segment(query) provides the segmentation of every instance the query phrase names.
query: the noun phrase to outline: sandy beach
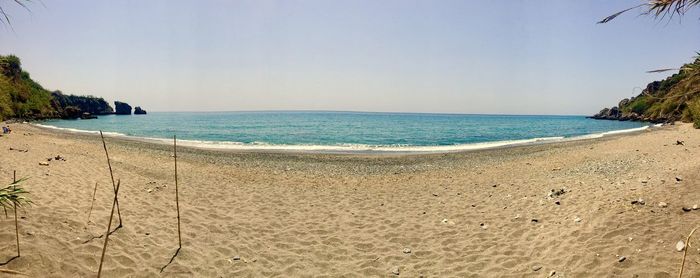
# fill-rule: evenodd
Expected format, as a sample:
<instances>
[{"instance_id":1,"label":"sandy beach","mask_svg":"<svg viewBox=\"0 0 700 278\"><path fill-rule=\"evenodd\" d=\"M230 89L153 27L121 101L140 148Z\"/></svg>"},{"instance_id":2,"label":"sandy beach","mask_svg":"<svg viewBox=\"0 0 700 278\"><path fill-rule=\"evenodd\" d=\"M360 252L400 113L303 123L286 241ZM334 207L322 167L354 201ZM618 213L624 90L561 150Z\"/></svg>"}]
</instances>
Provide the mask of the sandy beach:
<instances>
[{"instance_id":1,"label":"sandy beach","mask_svg":"<svg viewBox=\"0 0 700 278\"><path fill-rule=\"evenodd\" d=\"M102 276L113 277L422 277L677 277L683 254L675 248L700 222L700 210L685 212L681 208L700 204L700 131L685 123L632 134L580 141L455 153L410 155L352 155L207 151L182 147L178 153L183 248L172 264L160 272L177 248L177 237L172 149L168 146L107 137L115 178L121 179L120 202L124 227L111 234ZM19 177L30 178L22 185L30 192L34 204L20 211L21 257L0 268L9 269L35 277L87 277L96 275L104 238L93 239L106 231L113 193L105 156L99 136L75 134L43 129L26 124L12 124L14 133L0 137L0 184L10 184L14 169ZM15 227L11 216L0 218L0 263L15 255ZM688 250L684 277L700 277L700 234L696 235ZM90 223L88 217L95 182L98 186ZM66 161L46 161L59 155ZM550 196L551 189L564 194Z\"/></svg>"}]
</instances>

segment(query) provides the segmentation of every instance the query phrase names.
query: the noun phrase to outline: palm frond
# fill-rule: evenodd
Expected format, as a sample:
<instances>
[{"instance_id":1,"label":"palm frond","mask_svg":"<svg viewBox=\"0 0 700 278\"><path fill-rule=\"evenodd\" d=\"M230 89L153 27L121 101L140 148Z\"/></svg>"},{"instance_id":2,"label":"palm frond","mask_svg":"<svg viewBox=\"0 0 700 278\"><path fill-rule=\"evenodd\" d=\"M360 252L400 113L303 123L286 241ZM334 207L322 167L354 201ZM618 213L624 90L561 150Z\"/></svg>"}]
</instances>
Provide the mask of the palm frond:
<instances>
[{"instance_id":1,"label":"palm frond","mask_svg":"<svg viewBox=\"0 0 700 278\"><path fill-rule=\"evenodd\" d=\"M20 207L31 204L33 202L26 196L30 193L18 185L28 179L24 178L14 182L8 186L4 188L0 188L0 207L6 210L15 206Z\"/></svg>"},{"instance_id":2,"label":"palm frond","mask_svg":"<svg viewBox=\"0 0 700 278\"><path fill-rule=\"evenodd\" d=\"M606 23L611 21L615 18L624 13L634 9L646 6L648 9L644 14L653 14L656 18L668 16L679 15L683 15L692 8L700 5L700 0L649 0L647 3L641 4L621 11L607 17L597 22L599 24Z\"/></svg>"}]
</instances>

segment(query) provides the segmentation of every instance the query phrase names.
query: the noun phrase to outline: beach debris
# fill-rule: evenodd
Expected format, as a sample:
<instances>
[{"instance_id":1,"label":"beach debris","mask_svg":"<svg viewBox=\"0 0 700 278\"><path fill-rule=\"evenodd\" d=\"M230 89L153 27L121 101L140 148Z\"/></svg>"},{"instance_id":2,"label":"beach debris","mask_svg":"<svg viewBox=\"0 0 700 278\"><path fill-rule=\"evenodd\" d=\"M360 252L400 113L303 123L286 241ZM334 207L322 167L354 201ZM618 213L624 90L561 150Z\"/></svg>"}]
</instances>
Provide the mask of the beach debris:
<instances>
[{"instance_id":1,"label":"beach debris","mask_svg":"<svg viewBox=\"0 0 700 278\"><path fill-rule=\"evenodd\" d=\"M639 181L643 184L647 184L649 181L646 179L642 179Z\"/></svg>"},{"instance_id":2,"label":"beach debris","mask_svg":"<svg viewBox=\"0 0 700 278\"><path fill-rule=\"evenodd\" d=\"M557 168L553 168L552 171L560 171L563 169L560 167L555 167Z\"/></svg>"},{"instance_id":3,"label":"beach debris","mask_svg":"<svg viewBox=\"0 0 700 278\"><path fill-rule=\"evenodd\" d=\"M554 202L556 205L561 205L560 200L558 200Z\"/></svg>"},{"instance_id":4,"label":"beach debris","mask_svg":"<svg viewBox=\"0 0 700 278\"><path fill-rule=\"evenodd\" d=\"M549 274L549 277L553 277L556 273L557 272L553 270L553 272L552 270Z\"/></svg>"},{"instance_id":5,"label":"beach debris","mask_svg":"<svg viewBox=\"0 0 700 278\"><path fill-rule=\"evenodd\" d=\"M480 223L480 227L483 229L487 229L488 227L488 225L484 223Z\"/></svg>"},{"instance_id":6,"label":"beach debris","mask_svg":"<svg viewBox=\"0 0 700 278\"><path fill-rule=\"evenodd\" d=\"M42 166L49 166L49 163L47 162L39 162L39 165Z\"/></svg>"},{"instance_id":7,"label":"beach debris","mask_svg":"<svg viewBox=\"0 0 700 278\"><path fill-rule=\"evenodd\" d=\"M679 240L676 245L675 247L678 252L681 252L685 250L686 246L685 242L683 240Z\"/></svg>"},{"instance_id":8,"label":"beach debris","mask_svg":"<svg viewBox=\"0 0 700 278\"><path fill-rule=\"evenodd\" d=\"M631 204L645 205L645 203L644 199L641 198L631 201Z\"/></svg>"},{"instance_id":9,"label":"beach debris","mask_svg":"<svg viewBox=\"0 0 700 278\"><path fill-rule=\"evenodd\" d=\"M552 198L560 196L566 193L567 192L565 188L562 188L558 190L553 189L552 188L548 194L548 197Z\"/></svg>"},{"instance_id":10,"label":"beach debris","mask_svg":"<svg viewBox=\"0 0 700 278\"><path fill-rule=\"evenodd\" d=\"M530 220L532 221L530 222L534 223L538 223L539 221L539 219L534 218Z\"/></svg>"},{"instance_id":11,"label":"beach debris","mask_svg":"<svg viewBox=\"0 0 700 278\"><path fill-rule=\"evenodd\" d=\"M583 220L579 217L576 217L574 220L575 223L579 223Z\"/></svg>"},{"instance_id":12,"label":"beach debris","mask_svg":"<svg viewBox=\"0 0 700 278\"><path fill-rule=\"evenodd\" d=\"M403 249L403 253L405 254L409 254L411 253L411 249L407 247Z\"/></svg>"},{"instance_id":13,"label":"beach debris","mask_svg":"<svg viewBox=\"0 0 700 278\"><path fill-rule=\"evenodd\" d=\"M536 272L542 269L542 266L540 265L536 265L532 267L532 270Z\"/></svg>"},{"instance_id":14,"label":"beach debris","mask_svg":"<svg viewBox=\"0 0 700 278\"><path fill-rule=\"evenodd\" d=\"M681 176L676 176L675 179L678 183L679 182L683 180Z\"/></svg>"},{"instance_id":15,"label":"beach debris","mask_svg":"<svg viewBox=\"0 0 700 278\"><path fill-rule=\"evenodd\" d=\"M669 205L665 202L659 202L658 205L659 207L664 208L668 206Z\"/></svg>"},{"instance_id":16,"label":"beach debris","mask_svg":"<svg viewBox=\"0 0 700 278\"><path fill-rule=\"evenodd\" d=\"M623 262L627 259L626 258L625 256L621 256L618 258L618 262L622 263Z\"/></svg>"},{"instance_id":17,"label":"beach debris","mask_svg":"<svg viewBox=\"0 0 700 278\"><path fill-rule=\"evenodd\" d=\"M694 204L692 207L692 210L698 210L699 209L698 204Z\"/></svg>"},{"instance_id":18,"label":"beach debris","mask_svg":"<svg viewBox=\"0 0 700 278\"><path fill-rule=\"evenodd\" d=\"M692 210L692 208L684 207L682 207L682 211L687 212L693 211Z\"/></svg>"},{"instance_id":19,"label":"beach debris","mask_svg":"<svg viewBox=\"0 0 700 278\"><path fill-rule=\"evenodd\" d=\"M57 155L57 156L53 158L57 161L65 161L65 158L60 155Z\"/></svg>"},{"instance_id":20,"label":"beach debris","mask_svg":"<svg viewBox=\"0 0 700 278\"><path fill-rule=\"evenodd\" d=\"M399 267L393 267L391 271L391 273L395 275L399 275L400 274L400 270Z\"/></svg>"},{"instance_id":21,"label":"beach debris","mask_svg":"<svg viewBox=\"0 0 700 278\"><path fill-rule=\"evenodd\" d=\"M25 153L29 151L28 149L18 149L11 147L8 149L11 151L25 152Z\"/></svg>"},{"instance_id":22,"label":"beach debris","mask_svg":"<svg viewBox=\"0 0 700 278\"><path fill-rule=\"evenodd\" d=\"M632 237L628 237L628 241L630 242L634 240L633 239Z\"/></svg>"},{"instance_id":23,"label":"beach debris","mask_svg":"<svg viewBox=\"0 0 700 278\"><path fill-rule=\"evenodd\" d=\"M454 222L449 220L446 218L441 221L444 225L445 224L454 225L455 224Z\"/></svg>"},{"instance_id":24,"label":"beach debris","mask_svg":"<svg viewBox=\"0 0 700 278\"><path fill-rule=\"evenodd\" d=\"M233 255L232 260L236 261L241 260L241 257L237 255L235 256L234 257Z\"/></svg>"},{"instance_id":25,"label":"beach debris","mask_svg":"<svg viewBox=\"0 0 700 278\"><path fill-rule=\"evenodd\" d=\"M677 140L675 144L676 145L684 145L684 141L682 140Z\"/></svg>"},{"instance_id":26,"label":"beach debris","mask_svg":"<svg viewBox=\"0 0 700 278\"><path fill-rule=\"evenodd\" d=\"M440 195L437 193L432 193L432 196L437 197Z\"/></svg>"}]
</instances>

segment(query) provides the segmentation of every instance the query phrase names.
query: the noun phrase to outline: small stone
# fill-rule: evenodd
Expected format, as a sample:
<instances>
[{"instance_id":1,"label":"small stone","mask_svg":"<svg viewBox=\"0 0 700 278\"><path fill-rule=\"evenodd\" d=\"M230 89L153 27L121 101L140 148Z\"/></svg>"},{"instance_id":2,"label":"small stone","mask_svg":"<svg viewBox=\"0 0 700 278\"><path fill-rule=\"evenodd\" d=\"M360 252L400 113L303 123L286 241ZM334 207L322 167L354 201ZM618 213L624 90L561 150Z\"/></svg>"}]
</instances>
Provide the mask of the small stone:
<instances>
[{"instance_id":1,"label":"small stone","mask_svg":"<svg viewBox=\"0 0 700 278\"><path fill-rule=\"evenodd\" d=\"M660 202L658 205L659 207L664 208L668 206L668 204L664 202Z\"/></svg>"},{"instance_id":2,"label":"small stone","mask_svg":"<svg viewBox=\"0 0 700 278\"><path fill-rule=\"evenodd\" d=\"M404 248L403 251L404 254L409 254L411 253L411 249L409 248Z\"/></svg>"},{"instance_id":3,"label":"small stone","mask_svg":"<svg viewBox=\"0 0 700 278\"><path fill-rule=\"evenodd\" d=\"M556 273L556 271L552 271L549 273L549 277L551 277L555 275Z\"/></svg>"},{"instance_id":4,"label":"small stone","mask_svg":"<svg viewBox=\"0 0 700 278\"><path fill-rule=\"evenodd\" d=\"M237 261L241 259L240 256L234 256L232 259L235 261Z\"/></svg>"},{"instance_id":5,"label":"small stone","mask_svg":"<svg viewBox=\"0 0 700 278\"><path fill-rule=\"evenodd\" d=\"M42 166L49 166L49 163L47 162L39 162L39 165Z\"/></svg>"},{"instance_id":6,"label":"small stone","mask_svg":"<svg viewBox=\"0 0 700 278\"><path fill-rule=\"evenodd\" d=\"M698 210L698 208L699 208L697 204L696 204L692 206L693 211L694 210Z\"/></svg>"},{"instance_id":7,"label":"small stone","mask_svg":"<svg viewBox=\"0 0 700 278\"><path fill-rule=\"evenodd\" d=\"M540 221L537 219L533 219L535 218L531 219L531 222L533 223L537 223Z\"/></svg>"},{"instance_id":8,"label":"small stone","mask_svg":"<svg viewBox=\"0 0 700 278\"><path fill-rule=\"evenodd\" d=\"M681 176L676 176L675 179L678 183L679 182L683 180Z\"/></svg>"},{"instance_id":9,"label":"small stone","mask_svg":"<svg viewBox=\"0 0 700 278\"><path fill-rule=\"evenodd\" d=\"M533 265L532 270L536 272L537 271L541 270L542 268L542 266L538 265L535 266L534 267Z\"/></svg>"},{"instance_id":10,"label":"small stone","mask_svg":"<svg viewBox=\"0 0 700 278\"><path fill-rule=\"evenodd\" d=\"M618 259L618 263L619 261L620 263L626 260L626 257L622 256L621 255Z\"/></svg>"},{"instance_id":11,"label":"small stone","mask_svg":"<svg viewBox=\"0 0 700 278\"><path fill-rule=\"evenodd\" d=\"M399 275L400 274L400 270L399 267L394 267L393 269L392 267L391 273L395 275Z\"/></svg>"},{"instance_id":12,"label":"small stone","mask_svg":"<svg viewBox=\"0 0 700 278\"><path fill-rule=\"evenodd\" d=\"M558 200L556 201L555 202L556 205L561 205L560 201Z\"/></svg>"},{"instance_id":13,"label":"small stone","mask_svg":"<svg viewBox=\"0 0 700 278\"><path fill-rule=\"evenodd\" d=\"M438 197L440 195L436 193L432 193L432 194L434 197Z\"/></svg>"},{"instance_id":14,"label":"small stone","mask_svg":"<svg viewBox=\"0 0 700 278\"><path fill-rule=\"evenodd\" d=\"M686 246L686 245L683 240L679 240L676 245L675 247L678 252L680 252L684 250L685 250Z\"/></svg>"},{"instance_id":15,"label":"small stone","mask_svg":"<svg viewBox=\"0 0 700 278\"><path fill-rule=\"evenodd\" d=\"M688 212L692 211L692 208L684 207L682 207L682 209L684 212Z\"/></svg>"},{"instance_id":16,"label":"small stone","mask_svg":"<svg viewBox=\"0 0 700 278\"><path fill-rule=\"evenodd\" d=\"M574 220L574 222L579 223L583 220L579 217L576 217Z\"/></svg>"},{"instance_id":17,"label":"small stone","mask_svg":"<svg viewBox=\"0 0 700 278\"><path fill-rule=\"evenodd\" d=\"M147 193L151 193L153 190L152 189L148 189L147 192Z\"/></svg>"},{"instance_id":18,"label":"small stone","mask_svg":"<svg viewBox=\"0 0 700 278\"><path fill-rule=\"evenodd\" d=\"M648 182L648 180L641 180L640 182L643 184L647 184Z\"/></svg>"}]
</instances>

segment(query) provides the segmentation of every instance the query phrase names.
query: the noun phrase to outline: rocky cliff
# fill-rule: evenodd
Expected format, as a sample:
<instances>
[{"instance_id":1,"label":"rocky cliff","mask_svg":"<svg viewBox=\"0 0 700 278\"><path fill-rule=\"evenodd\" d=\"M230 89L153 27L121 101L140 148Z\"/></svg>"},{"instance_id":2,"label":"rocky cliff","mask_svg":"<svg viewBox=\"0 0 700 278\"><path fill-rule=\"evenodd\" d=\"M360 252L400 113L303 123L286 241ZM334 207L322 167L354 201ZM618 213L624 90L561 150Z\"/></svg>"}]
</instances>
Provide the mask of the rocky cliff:
<instances>
[{"instance_id":1,"label":"rocky cliff","mask_svg":"<svg viewBox=\"0 0 700 278\"><path fill-rule=\"evenodd\" d=\"M112 114L114 111L112 107L102 98L91 96L86 96L66 95L59 91L51 92L52 100L52 107L60 114L62 118L76 118L81 117L84 113L88 113L91 115L101 115Z\"/></svg>"},{"instance_id":2,"label":"rocky cliff","mask_svg":"<svg viewBox=\"0 0 700 278\"><path fill-rule=\"evenodd\" d=\"M679 120L687 122L694 122L696 127L700 128L700 58L697 58L693 63L687 64L682 67L679 72L663 80L649 83L643 91L637 96L627 99L621 100L618 105L610 108L605 108L590 118L599 119L629 121L645 121L657 123L670 122Z\"/></svg>"}]
</instances>

